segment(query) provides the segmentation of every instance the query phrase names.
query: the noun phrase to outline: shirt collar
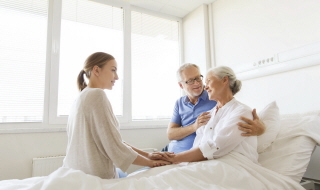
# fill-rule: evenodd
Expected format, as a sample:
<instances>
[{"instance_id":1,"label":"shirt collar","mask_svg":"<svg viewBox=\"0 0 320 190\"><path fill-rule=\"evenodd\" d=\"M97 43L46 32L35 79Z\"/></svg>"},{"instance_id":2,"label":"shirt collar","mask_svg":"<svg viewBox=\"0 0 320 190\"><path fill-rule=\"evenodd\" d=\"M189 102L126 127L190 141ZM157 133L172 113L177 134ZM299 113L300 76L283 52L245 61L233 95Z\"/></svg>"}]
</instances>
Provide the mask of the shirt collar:
<instances>
[{"instance_id":1,"label":"shirt collar","mask_svg":"<svg viewBox=\"0 0 320 190\"><path fill-rule=\"evenodd\" d=\"M208 94L206 90L203 90L203 91L199 97L198 100L199 103L200 99L203 100L207 100L208 98ZM183 98L185 99L182 101L186 104L190 102L190 101L187 95Z\"/></svg>"},{"instance_id":2,"label":"shirt collar","mask_svg":"<svg viewBox=\"0 0 320 190\"><path fill-rule=\"evenodd\" d=\"M232 103L236 102L236 100L233 96L233 98L223 106L220 108L218 109L222 110L227 108L232 105L234 104ZM215 111L218 107L217 108L218 104L218 102L215 107Z\"/></svg>"},{"instance_id":3,"label":"shirt collar","mask_svg":"<svg viewBox=\"0 0 320 190\"><path fill-rule=\"evenodd\" d=\"M183 101L186 105L189 101L190 103L190 101L187 95L183 98L185 99Z\"/></svg>"},{"instance_id":4,"label":"shirt collar","mask_svg":"<svg viewBox=\"0 0 320 190\"><path fill-rule=\"evenodd\" d=\"M208 94L206 90L203 90L202 94L200 95L199 99L206 100L208 99Z\"/></svg>"}]
</instances>

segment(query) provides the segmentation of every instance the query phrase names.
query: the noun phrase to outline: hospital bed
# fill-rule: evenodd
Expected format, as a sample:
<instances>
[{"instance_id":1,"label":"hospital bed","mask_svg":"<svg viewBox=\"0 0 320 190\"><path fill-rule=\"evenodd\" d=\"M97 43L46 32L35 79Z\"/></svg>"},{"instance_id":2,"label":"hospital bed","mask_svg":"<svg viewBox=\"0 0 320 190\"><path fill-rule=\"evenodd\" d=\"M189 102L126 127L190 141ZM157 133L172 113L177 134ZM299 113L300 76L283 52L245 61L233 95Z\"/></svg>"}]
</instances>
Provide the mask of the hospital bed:
<instances>
[{"instance_id":1,"label":"hospital bed","mask_svg":"<svg viewBox=\"0 0 320 190\"><path fill-rule=\"evenodd\" d=\"M86 174L81 171L61 167L48 176L42 177L36 177L19 180L16 179L0 181L0 190L9 189L28 189L32 190L45 189L47 190L52 189L56 190L71 189L83 190L94 189L128 189L132 190L155 189L212 189L216 190L225 189L239 189L248 190L252 189L256 190L271 189L281 190L294 189L304 189L300 184L316 145L320 145L320 111L311 112L286 115L279 115L279 109L274 101L261 110L258 114L267 127L266 133L258 137L259 164L255 164L239 153L232 152L225 156L217 159L198 162L175 164L132 173L127 178L119 179L102 179L98 177Z\"/></svg>"}]
</instances>

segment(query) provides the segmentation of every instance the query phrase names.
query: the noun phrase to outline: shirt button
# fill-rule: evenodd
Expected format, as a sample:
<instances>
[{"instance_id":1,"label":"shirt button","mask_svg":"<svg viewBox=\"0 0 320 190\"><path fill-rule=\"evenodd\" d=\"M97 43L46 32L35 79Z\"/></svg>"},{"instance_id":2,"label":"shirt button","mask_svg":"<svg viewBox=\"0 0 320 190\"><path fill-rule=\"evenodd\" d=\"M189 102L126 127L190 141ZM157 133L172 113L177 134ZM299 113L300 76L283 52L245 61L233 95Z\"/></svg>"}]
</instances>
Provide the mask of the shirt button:
<instances>
[{"instance_id":1,"label":"shirt button","mask_svg":"<svg viewBox=\"0 0 320 190\"><path fill-rule=\"evenodd\" d=\"M219 147L215 148L218 150L219 150Z\"/></svg>"},{"instance_id":2,"label":"shirt button","mask_svg":"<svg viewBox=\"0 0 320 190\"><path fill-rule=\"evenodd\" d=\"M209 128L212 129L212 128L213 127Z\"/></svg>"}]
</instances>

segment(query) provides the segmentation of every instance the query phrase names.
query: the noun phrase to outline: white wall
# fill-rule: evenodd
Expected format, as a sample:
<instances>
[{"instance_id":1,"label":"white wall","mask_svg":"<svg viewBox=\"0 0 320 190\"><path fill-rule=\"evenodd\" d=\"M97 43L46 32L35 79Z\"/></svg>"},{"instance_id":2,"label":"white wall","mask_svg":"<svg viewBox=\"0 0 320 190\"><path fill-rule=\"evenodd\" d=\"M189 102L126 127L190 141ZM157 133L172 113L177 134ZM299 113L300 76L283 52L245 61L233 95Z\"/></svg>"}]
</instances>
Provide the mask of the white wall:
<instances>
[{"instance_id":1,"label":"white wall","mask_svg":"<svg viewBox=\"0 0 320 190\"><path fill-rule=\"evenodd\" d=\"M278 53L315 42L320 41L320 22L316 22L320 19L320 1L316 0L302 1L304 0L276 0L262 1L242 0L238 1L228 0L218 0L212 4L215 49L216 65L227 65L232 67L238 64L253 63L253 61L260 60ZM280 109L280 113L283 114L312 111L320 109L320 88L318 88L320 79L320 65L301 69L243 81L243 87L240 92L236 97L253 108L261 109L269 102L276 100ZM320 153L319 149L314 153L305 177L320 179L320 173L316 171L320 169ZM310 168L317 168L314 173L311 172Z\"/></svg>"},{"instance_id":2,"label":"white wall","mask_svg":"<svg viewBox=\"0 0 320 190\"><path fill-rule=\"evenodd\" d=\"M39 157L65 155L67 140L65 131L58 133L38 133L16 134L0 134L0 151L1 149L0 158L0 180L11 179L21 179L31 177L32 171L32 158Z\"/></svg>"},{"instance_id":3,"label":"white wall","mask_svg":"<svg viewBox=\"0 0 320 190\"><path fill-rule=\"evenodd\" d=\"M218 0L212 4L214 33L216 65L226 65L232 67L240 64L244 64L288 50L308 44L320 41L320 22L314 22L320 19L320 1L316 0L302 1L304 0L280 0L260 1L242 0L238 1L226 0ZM311 111L320 109L320 89L318 88L320 79L320 65L311 67L243 81L243 87L237 96L238 99L249 105L260 109L272 100L276 100L280 108L281 114Z\"/></svg>"},{"instance_id":4,"label":"white wall","mask_svg":"<svg viewBox=\"0 0 320 190\"><path fill-rule=\"evenodd\" d=\"M67 137L66 132L50 132L48 133L44 133L4 134L0 134L0 180L13 179L22 179L31 177L32 173L32 158L41 157L65 155L67 143ZM135 147L142 148L156 148L160 151L169 142L166 135L166 128L159 128L157 129L143 129L125 130L121 130L121 134L124 140Z\"/></svg>"},{"instance_id":5,"label":"white wall","mask_svg":"<svg viewBox=\"0 0 320 190\"><path fill-rule=\"evenodd\" d=\"M209 66L210 68L209 39L208 41L209 36L208 29L207 31L208 25L207 15L208 9L207 5L202 5L189 14L183 18L183 46L184 56L182 60L183 63L193 63L198 65L203 75Z\"/></svg>"},{"instance_id":6,"label":"white wall","mask_svg":"<svg viewBox=\"0 0 320 190\"><path fill-rule=\"evenodd\" d=\"M228 0L217 0L212 4L213 16L212 14L214 32L215 52L216 61L218 65L233 65L247 63L284 51L305 45L313 42L320 41L320 23L316 21L320 19L319 9L320 11L320 2L317 0L270 0L266 1L260 0L256 1L248 0L240 0L236 1Z\"/></svg>"}]
</instances>

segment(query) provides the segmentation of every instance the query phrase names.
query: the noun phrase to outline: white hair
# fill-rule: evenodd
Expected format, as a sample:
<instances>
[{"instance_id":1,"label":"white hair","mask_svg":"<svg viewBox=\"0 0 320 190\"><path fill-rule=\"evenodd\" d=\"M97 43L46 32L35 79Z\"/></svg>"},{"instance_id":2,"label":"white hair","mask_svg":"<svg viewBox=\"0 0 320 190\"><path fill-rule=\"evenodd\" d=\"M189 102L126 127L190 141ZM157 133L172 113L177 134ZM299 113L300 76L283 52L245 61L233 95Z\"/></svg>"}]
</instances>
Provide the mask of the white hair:
<instances>
[{"instance_id":1,"label":"white hair","mask_svg":"<svg viewBox=\"0 0 320 190\"><path fill-rule=\"evenodd\" d=\"M215 76L220 79L221 79L226 76L228 76L229 80L229 86L231 90L233 95L240 91L242 84L240 80L237 80L236 76L234 72L230 67L224 66L220 66L215 68L209 69L209 70L206 75L211 74Z\"/></svg>"},{"instance_id":2,"label":"white hair","mask_svg":"<svg viewBox=\"0 0 320 190\"><path fill-rule=\"evenodd\" d=\"M186 63L182 65L181 65L177 71L177 76L178 82L181 82L182 81L182 77L181 75L184 70L190 68L190 67L194 67L198 69L200 73L200 68L195 64L190 63Z\"/></svg>"}]
</instances>

